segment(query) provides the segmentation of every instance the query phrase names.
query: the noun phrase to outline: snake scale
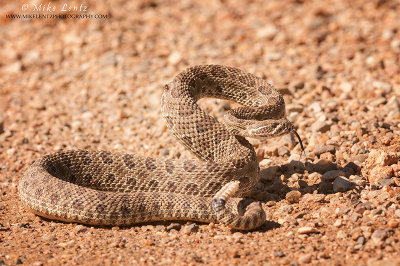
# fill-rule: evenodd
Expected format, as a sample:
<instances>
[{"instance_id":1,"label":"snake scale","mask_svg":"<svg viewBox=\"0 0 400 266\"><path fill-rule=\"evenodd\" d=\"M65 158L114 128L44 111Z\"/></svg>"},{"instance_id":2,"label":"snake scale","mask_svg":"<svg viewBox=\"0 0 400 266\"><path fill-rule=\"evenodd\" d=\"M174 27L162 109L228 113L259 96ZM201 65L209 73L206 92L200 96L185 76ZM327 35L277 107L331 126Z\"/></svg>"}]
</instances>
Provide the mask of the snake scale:
<instances>
[{"instance_id":1,"label":"snake scale","mask_svg":"<svg viewBox=\"0 0 400 266\"><path fill-rule=\"evenodd\" d=\"M265 80L235 68L218 65L202 65L189 68L179 74L165 86L161 101L162 105L162 115L166 121L168 127L180 142L199 158L193 160L153 158L132 154L119 154L106 151L73 150L57 152L40 158L30 166L19 182L19 195L22 202L28 209L40 216L63 221L97 225L124 225L165 220L188 220L204 222L221 222L232 228L244 230L254 229L264 224L266 215L259 202L248 198L259 179L260 171L254 148L244 137L264 139L294 132L293 126L285 117L285 104L283 98L277 90ZM204 97L212 97L236 101L243 106L228 111L221 122L205 113L197 104L197 100Z\"/></svg>"}]
</instances>

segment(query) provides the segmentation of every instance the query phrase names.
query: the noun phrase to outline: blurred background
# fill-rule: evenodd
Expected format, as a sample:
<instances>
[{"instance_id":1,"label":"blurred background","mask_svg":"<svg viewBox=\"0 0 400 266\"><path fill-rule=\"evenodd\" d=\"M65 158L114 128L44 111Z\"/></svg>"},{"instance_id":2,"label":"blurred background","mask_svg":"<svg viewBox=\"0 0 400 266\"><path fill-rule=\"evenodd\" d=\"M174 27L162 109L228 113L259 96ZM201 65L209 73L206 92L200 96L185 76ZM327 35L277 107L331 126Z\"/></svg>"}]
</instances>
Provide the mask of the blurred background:
<instances>
[{"instance_id":1,"label":"blurred background","mask_svg":"<svg viewBox=\"0 0 400 266\"><path fill-rule=\"evenodd\" d=\"M0 223L9 228L8 224L29 223L38 231L41 224L28 215L18 203L16 185L21 175L34 160L47 153L70 148L103 149L121 152L133 152L155 157L191 158L191 154L178 144L161 119L160 99L164 84L188 67L200 64L220 64L239 68L271 81L285 97L287 114L304 140L310 161L316 164L343 166L354 162L355 177L348 179L363 187L367 184L398 186L399 166L384 165L378 169L373 164L374 158L368 156L372 150L399 152L400 100L400 2L395 0L350 1L288 0L265 1L261 0L109 1L43 1L0 1L0 178L2 192ZM308 175L307 171L299 175L282 178L284 186L266 178L264 184L271 185L259 199L265 201L283 199L286 192L294 188L309 194L315 189L320 193L336 193L331 181L319 183L321 175ZM265 142L253 141L262 168L299 159L300 146L289 136ZM9 244L4 253L10 256L6 261L14 263L21 252L30 246L42 248L40 240L29 239L23 244L18 242L28 229L15 226L13 237L3 239ZM336 230L333 235L319 240L331 250L341 250L343 257L326 257L340 262L377 256L372 245L369 254L354 255L346 246L354 246L352 238L343 240L342 246L336 247ZM217 100L206 100L199 103L208 112L220 118L231 104ZM253 251L268 248L272 245L257 241L256 248L248 252L261 260L262 253ZM316 248L308 252L317 258L318 243L307 243ZM278 231L276 236L270 231L269 240L287 234ZM296 252L280 261L298 259ZM280 255L266 253L267 258L281 259ZM128 262L130 254L124 253L122 261ZM22 261L34 262L34 258L27 256ZM282 251L288 246L282 239L281 245ZM169 253L165 258L173 258L177 254ZM192 263L186 257L182 255L184 263ZM204 245L205 253L214 254ZM363 170L362 175L359 167L365 162ZM394 247L384 252L396 252ZM221 254L220 262L227 262ZM320 206L315 206L315 212L319 212ZM92 254L93 261L100 257Z\"/></svg>"}]
</instances>

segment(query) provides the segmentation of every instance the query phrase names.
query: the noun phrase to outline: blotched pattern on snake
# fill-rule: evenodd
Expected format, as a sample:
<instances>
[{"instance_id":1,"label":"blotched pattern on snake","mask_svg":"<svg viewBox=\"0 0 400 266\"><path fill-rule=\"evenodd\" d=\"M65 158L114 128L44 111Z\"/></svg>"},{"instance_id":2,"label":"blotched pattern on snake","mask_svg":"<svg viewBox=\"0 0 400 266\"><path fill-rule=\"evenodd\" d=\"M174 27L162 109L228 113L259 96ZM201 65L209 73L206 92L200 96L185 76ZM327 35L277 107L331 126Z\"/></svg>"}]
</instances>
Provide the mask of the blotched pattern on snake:
<instances>
[{"instance_id":1,"label":"blotched pattern on snake","mask_svg":"<svg viewBox=\"0 0 400 266\"><path fill-rule=\"evenodd\" d=\"M247 198L254 189L259 179L259 167L254 148L244 137L262 138L270 138L294 131L292 125L285 117L285 104L283 98L273 86L263 79L235 68L218 65L204 65L189 68L177 75L175 79L166 85L162 97L162 113L168 127L181 143L195 154L199 158L191 160L154 158L145 157L135 154L118 154L105 151L91 151L83 150L63 151L45 156L35 162L22 177L19 184L19 195L24 205L38 215L64 221L100 225L124 225L163 220L189 220L207 222L221 222L232 228L247 230L259 227L265 222L265 213L259 202ZM205 113L196 103L201 97L212 97L236 101L244 106L226 112L222 123Z\"/></svg>"}]
</instances>

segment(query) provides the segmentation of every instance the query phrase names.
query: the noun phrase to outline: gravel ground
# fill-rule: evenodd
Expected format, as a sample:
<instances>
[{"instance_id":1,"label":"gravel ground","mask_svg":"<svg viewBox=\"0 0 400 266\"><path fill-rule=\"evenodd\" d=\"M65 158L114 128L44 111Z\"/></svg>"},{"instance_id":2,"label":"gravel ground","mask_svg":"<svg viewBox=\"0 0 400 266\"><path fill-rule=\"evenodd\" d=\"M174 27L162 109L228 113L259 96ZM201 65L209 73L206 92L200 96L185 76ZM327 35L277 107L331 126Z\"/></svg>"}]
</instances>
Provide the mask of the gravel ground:
<instances>
[{"instance_id":1,"label":"gravel ground","mask_svg":"<svg viewBox=\"0 0 400 266\"><path fill-rule=\"evenodd\" d=\"M25 1L0 1L0 188L0 265L28 264L35 265L78 264L94 265L125 264L221 264L244 265L309 264L330 265L400 265L400 162L400 3L394 0L352 1L261 1L210 1L192 0L188 1L109 1L103 5L93 1L87 1L87 13L112 15L107 19L7 19L6 14L25 14L21 10ZM300 147L291 135L263 142L254 141L262 171L261 180L253 197L262 201L268 217L265 225L254 232L236 232L218 224L174 223L145 224L124 228L95 227L44 220L25 210L17 198L17 182L32 162L47 153L70 148L103 149L118 152L134 152L153 157L192 158L191 154L180 145L168 131L160 113L160 101L163 85L187 67L211 62L240 68L272 81L285 96L288 117L294 123L306 146L307 158L300 156ZM220 100L201 100L201 107L219 118L231 104ZM51 1L59 10L64 2Z\"/></svg>"}]
</instances>

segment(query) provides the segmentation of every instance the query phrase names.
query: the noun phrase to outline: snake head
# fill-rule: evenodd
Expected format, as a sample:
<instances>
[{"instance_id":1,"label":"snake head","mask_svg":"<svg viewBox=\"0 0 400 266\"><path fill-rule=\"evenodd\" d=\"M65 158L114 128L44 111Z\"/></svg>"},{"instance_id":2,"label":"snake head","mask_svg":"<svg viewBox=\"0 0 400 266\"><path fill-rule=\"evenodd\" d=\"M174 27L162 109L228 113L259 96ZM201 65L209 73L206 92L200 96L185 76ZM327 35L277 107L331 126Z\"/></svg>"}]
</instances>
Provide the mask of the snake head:
<instances>
[{"instance_id":1,"label":"snake head","mask_svg":"<svg viewBox=\"0 0 400 266\"><path fill-rule=\"evenodd\" d=\"M246 129L248 133L247 136L253 138L261 139L265 139L274 137L290 133L294 134L297 138L299 142L302 151L305 155L305 150L300 136L295 130L291 122L285 118L277 120L271 120L257 121L256 123L249 125Z\"/></svg>"},{"instance_id":2,"label":"snake head","mask_svg":"<svg viewBox=\"0 0 400 266\"><path fill-rule=\"evenodd\" d=\"M223 123L231 134L235 135L239 135L245 137L260 139L266 139L275 137L290 133L292 131L293 127L292 123L284 117L277 119L267 119L263 120L253 119L248 119L241 117L236 116L231 112L229 112L224 115Z\"/></svg>"},{"instance_id":3,"label":"snake head","mask_svg":"<svg viewBox=\"0 0 400 266\"><path fill-rule=\"evenodd\" d=\"M248 134L248 137L260 139L266 139L275 137L290 133L293 128L293 126L291 122L285 118L280 118L282 119L275 119L260 121L255 121L251 124L248 125L246 130Z\"/></svg>"}]
</instances>

